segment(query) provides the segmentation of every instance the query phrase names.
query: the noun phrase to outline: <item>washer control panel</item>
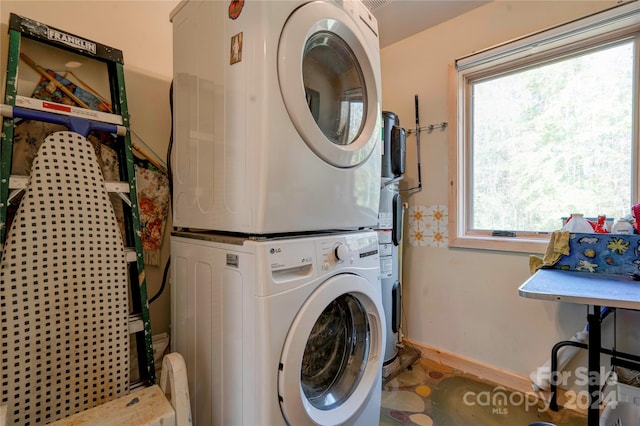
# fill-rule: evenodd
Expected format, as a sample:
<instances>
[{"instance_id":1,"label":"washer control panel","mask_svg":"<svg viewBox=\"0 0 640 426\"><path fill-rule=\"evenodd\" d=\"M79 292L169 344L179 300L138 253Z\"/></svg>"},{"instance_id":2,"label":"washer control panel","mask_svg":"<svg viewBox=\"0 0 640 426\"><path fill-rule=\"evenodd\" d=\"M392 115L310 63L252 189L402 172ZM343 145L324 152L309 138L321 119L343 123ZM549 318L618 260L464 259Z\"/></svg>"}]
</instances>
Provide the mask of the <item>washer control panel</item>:
<instances>
[{"instance_id":1,"label":"washer control panel","mask_svg":"<svg viewBox=\"0 0 640 426\"><path fill-rule=\"evenodd\" d=\"M340 267L371 267L379 262L379 252L378 237L376 231L347 234L336 234L307 238L299 238L287 240L277 240L267 243L266 257L267 264L272 272L288 270L313 265L322 272L331 271Z\"/></svg>"},{"instance_id":2,"label":"washer control panel","mask_svg":"<svg viewBox=\"0 0 640 426\"><path fill-rule=\"evenodd\" d=\"M370 266L371 261L379 262L377 235L373 232L364 234L346 235L332 238L325 240L318 241L316 245L320 267L323 272L331 271L338 267L346 267L359 266L366 267Z\"/></svg>"},{"instance_id":3,"label":"washer control panel","mask_svg":"<svg viewBox=\"0 0 640 426\"><path fill-rule=\"evenodd\" d=\"M275 239L263 242L265 249L260 251L261 262L270 272L272 283L280 287L291 285L295 285L301 281L316 277L333 274L347 268L366 270L377 269L379 278L380 262L378 238L376 231L363 231L358 232L286 239ZM258 294L267 294L273 290L257 289Z\"/></svg>"}]
</instances>

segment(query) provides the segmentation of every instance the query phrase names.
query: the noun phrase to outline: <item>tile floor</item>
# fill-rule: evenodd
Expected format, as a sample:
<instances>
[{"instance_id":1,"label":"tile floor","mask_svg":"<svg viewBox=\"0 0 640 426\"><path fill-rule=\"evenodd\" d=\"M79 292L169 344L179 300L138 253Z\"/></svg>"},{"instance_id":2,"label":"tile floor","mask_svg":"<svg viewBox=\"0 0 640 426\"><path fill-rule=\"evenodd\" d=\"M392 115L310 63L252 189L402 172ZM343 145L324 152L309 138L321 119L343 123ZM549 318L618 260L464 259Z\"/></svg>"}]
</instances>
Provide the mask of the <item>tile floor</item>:
<instances>
[{"instance_id":1,"label":"tile floor","mask_svg":"<svg viewBox=\"0 0 640 426\"><path fill-rule=\"evenodd\" d=\"M586 417L570 410L551 411L543 403L521 393L513 391L444 365L423 358L417 360L409 369L405 369L383 386L380 421L381 426L415 425L422 426L502 426L506 425L525 426L535 422L548 422L561 426L582 426L586 424Z\"/></svg>"}]
</instances>

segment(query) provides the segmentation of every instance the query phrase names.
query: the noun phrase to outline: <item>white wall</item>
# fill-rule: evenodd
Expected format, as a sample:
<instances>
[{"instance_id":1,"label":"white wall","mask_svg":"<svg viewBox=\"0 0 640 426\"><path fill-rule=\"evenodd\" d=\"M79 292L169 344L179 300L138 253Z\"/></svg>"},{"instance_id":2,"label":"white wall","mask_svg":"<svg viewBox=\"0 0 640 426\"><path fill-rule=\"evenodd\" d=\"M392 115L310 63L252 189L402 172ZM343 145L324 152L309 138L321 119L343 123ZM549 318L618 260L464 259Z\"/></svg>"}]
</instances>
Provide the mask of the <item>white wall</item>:
<instances>
[{"instance_id":1,"label":"white wall","mask_svg":"<svg viewBox=\"0 0 640 426\"><path fill-rule=\"evenodd\" d=\"M169 89L172 76L172 36L169 14L179 1L69 1L47 0L42 1L2 0L0 4L0 62L2 73L2 101L4 101L5 76L8 42L8 22L10 12L44 23L85 38L122 50L124 55L125 81L131 123L131 127L161 159L165 159L170 133ZM170 221L165 231L166 237L162 245L160 266L146 266L146 272L149 298L160 288L164 265L169 255L169 234L171 227ZM169 288L151 307L151 314L153 333L168 331L170 317ZM134 135L133 141L138 142Z\"/></svg>"},{"instance_id":2,"label":"white wall","mask_svg":"<svg viewBox=\"0 0 640 426\"><path fill-rule=\"evenodd\" d=\"M404 234L404 304L406 319L403 330L410 339L525 376L548 358L552 345L559 340L567 339L584 327L586 320L585 306L520 298L516 289L529 277L528 255L512 253L412 246ZM577 1L495 1L388 47L382 50L383 109L397 113L404 128L415 128L414 95L420 95L420 122L422 126L449 121L447 114L447 70L457 57L546 28L613 5L610 1ZM448 139L446 130L421 133L421 148L423 191L408 199L410 206L447 205L449 192L447 162ZM408 148L407 159L408 177L401 187L415 186L417 179L415 137L411 134L407 139ZM638 349L638 337L632 325L638 321L625 312L621 329L631 335L631 345Z\"/></svg>"}]
</instances>

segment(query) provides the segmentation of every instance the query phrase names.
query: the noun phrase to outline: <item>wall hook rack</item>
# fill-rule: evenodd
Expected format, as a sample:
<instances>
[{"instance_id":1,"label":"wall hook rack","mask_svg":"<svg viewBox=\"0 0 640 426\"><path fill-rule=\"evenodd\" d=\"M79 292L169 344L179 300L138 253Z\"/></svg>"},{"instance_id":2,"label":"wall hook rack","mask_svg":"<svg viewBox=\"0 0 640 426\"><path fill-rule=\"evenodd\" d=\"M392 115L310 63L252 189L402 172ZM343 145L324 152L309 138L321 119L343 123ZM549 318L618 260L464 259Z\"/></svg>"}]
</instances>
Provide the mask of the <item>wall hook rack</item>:
<instances>
[{"instance_id":1,"label":"wall hook rack","mask_svg":"<svg viewBox=\"0 0 640 426\"><path fill-rule=\"evenodd\" d=\"M431 124L418 128L419 131L426 131L430 133L431 132L436 129L440 129L444 130L448 125L448 123L446 122L442 122L438 124ZM416 133L416 129L407 129L408 134L412 133Z\"/></svg>"}]
</instances>

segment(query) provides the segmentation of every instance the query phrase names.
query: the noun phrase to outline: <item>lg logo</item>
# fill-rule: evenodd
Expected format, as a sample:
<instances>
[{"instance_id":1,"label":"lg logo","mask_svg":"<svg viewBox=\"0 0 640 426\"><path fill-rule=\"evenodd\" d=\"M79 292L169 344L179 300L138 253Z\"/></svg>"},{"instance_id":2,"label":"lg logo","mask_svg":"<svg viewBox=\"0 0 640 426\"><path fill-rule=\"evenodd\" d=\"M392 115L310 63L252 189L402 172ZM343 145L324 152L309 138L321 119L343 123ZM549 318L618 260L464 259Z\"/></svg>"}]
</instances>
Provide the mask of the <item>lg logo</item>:
<instances>
[{"instance_id":1,"label":"lg logo","mask_svg":"<svg viewBox=\"0 0 640 426\"><path fill-rule=\"evenodd\" d=\"M281 248L271 248L270 251L271 254L281 253Z\"/></svg>"}]
</instances>

